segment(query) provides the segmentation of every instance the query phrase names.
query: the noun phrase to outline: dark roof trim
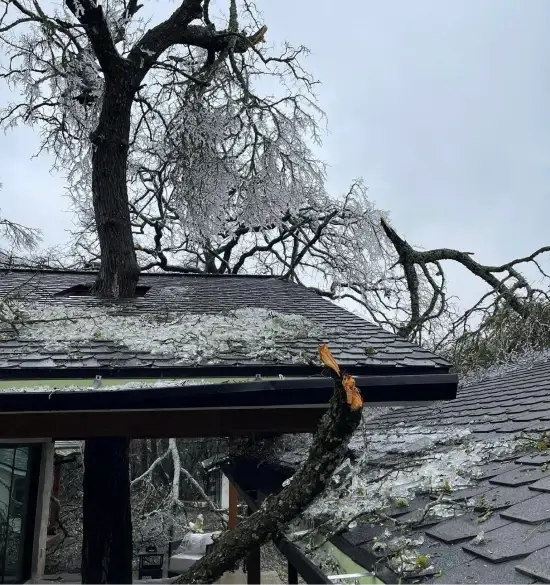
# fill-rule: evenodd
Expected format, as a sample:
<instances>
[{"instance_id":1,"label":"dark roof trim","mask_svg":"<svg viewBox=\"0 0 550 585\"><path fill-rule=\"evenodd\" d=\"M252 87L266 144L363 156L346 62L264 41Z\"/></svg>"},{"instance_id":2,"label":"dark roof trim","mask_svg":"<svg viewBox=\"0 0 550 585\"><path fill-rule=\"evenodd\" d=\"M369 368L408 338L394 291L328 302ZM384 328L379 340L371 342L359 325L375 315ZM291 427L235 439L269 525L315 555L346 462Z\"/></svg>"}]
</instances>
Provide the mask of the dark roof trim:
<instances>
[{"instance_id":1,"label":"dark roof trim","mask_svg":"<svg viewBox=\"0 0 550 585\"><path fill-rule=\"evenodd\" d=\"M155 366L121 367L34 367L0 368L0 380L37 380L60 379L89 379L99 375L106 379L188 378L229 378L254 377L258 375L269 377L282 375L287 376L318 376L320 368L316 365L260 364L256 365L210 365L193 367L189 366ZM340 364L343 370L355 376L386 376L403 378L410 375L446 375L449 369L445 366L430 366L408 367L369 365L352 365Z\"/></svg>"},{"instance_id":2,"label":"dark roof trim","mask_svg":"<svg viewBox=\"0 0 550 585\"><path fill-rule=\"evenodd\" d=\"M12 392L0 391L0 412L78 411L115 409L124 410L202 408L218 408L245 407L254 408L327 405L333 393L333 383L332 379L319 377L297 380L284 380L226 383L129 389L28 392ZM386 402L450 400L456 398L456 374L442 374L430 376L358 377L356 381L367 403Z\"/></svg>"},{"instance_id":3,"label":"dark roof trim","mask_svg":"<svg viewBox=\"0 0 550 585\"><path fill-rule=\"evenodd\" d=\"M316 380L297 380L263 381L240 383L225 383L198 385L106 390L82 390L72 391L62 390L50 392L0 392L0 412L78 411L97 410L136 410L202 408L265 407L325 404L332 393L332 381L327 379L320 378Z\"/></svg>"}]
</instances>

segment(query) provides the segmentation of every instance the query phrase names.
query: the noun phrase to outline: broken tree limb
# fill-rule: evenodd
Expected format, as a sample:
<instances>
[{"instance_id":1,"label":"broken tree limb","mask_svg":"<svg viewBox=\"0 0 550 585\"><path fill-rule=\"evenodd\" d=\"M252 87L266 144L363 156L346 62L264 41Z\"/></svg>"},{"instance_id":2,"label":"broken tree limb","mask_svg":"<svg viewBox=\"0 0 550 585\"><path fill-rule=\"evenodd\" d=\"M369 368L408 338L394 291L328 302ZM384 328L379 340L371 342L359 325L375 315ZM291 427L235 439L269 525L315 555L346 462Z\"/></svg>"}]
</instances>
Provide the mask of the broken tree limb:
<instances>
[{"instance_id":1,"label":"broken tree limb","mask_svg":"<svg viewBox=\"0 0 550 585\"><path fill-rule=\"evenodd\" d=\"M422 251L416 250L393 229L385 220L381 218L381 225L384 232L392 244L398 256L398 263L402 266L404 273L410 298L411 315L408 323L398 330L398 334L405 338L411 338L415 332L419 330L426 321L432 318L437 298L444 295L443 287L437 285L430 275L428 265L434 265L442 273L440 262L447 260L457 262L486 283L497 297L501 298L519 315L524 318L528 317L530 309L525 300L532 297L533 290L524 276L513 267L517 264L528 261L534 261L537 255L550 250L550 247L541 248L529 257L513 261L500 266L483 265L472 259L473 253L445 248ZM421 304L419 280L417 268L421 269L429 282L433 293L432 302L425 311L421 313ZM523 299L515 293L521 289L527 293ZM506 284L511 278L512 284ZM496 274L503 275L500 279Z\"/></svg>"},{"instance_id":2,"label":"broken tree limb","mask_svg":"<svg viewBox=\"0 0 550 585\"><path fill-rule=\"evenodd\" d=\"M323 416L315 433L307 459L294 475L290 483L277 494L269 496L257 511L237 525L235 529L224 532L214 543L210 551L191 567L188 571L177 578L175 583L213 583L229 570L253 548L262 545L279 533L284 531L284 527L324 491L332 475L344 458L349 440L361 420L362 399L352 377L341 372L326 345L322 345L319 351L322 362L335 381L335 388L327 411Z\"/></svg>"}]
</instances>

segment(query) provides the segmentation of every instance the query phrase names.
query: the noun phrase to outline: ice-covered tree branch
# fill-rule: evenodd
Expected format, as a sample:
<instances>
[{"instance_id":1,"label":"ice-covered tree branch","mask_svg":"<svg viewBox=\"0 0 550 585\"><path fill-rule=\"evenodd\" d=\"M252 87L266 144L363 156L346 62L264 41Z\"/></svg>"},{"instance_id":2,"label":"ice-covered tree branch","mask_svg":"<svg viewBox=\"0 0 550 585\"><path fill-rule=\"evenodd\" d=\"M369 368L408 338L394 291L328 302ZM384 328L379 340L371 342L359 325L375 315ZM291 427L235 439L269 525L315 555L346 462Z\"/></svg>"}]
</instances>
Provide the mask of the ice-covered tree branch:
<instances>
[{"instance_id":1,"label":"ice-covered tree branch","mask_svg":"<svg viewBox=\"0 0 550 585\"><path fill-rule=\"evenodd\" d=\"M166 450L163 454L156 458L150 466L142 473L138 476L131 480L130 484L132 487L150 477L157 467L159 465L171 454L171 450Z\"/></svg>"},{"instance_id":2,"label":"ice-covered tree branch","mask_svg":"<svg viewBox=\"0 0 550 585\"><path fill-rule=\"evenodd\" d=\"M324 489L335 470L342 461L347 450L348 441L360 422L363 402L352 378L341 371L326 346L321 346L320 352L322 361L335 380L335 388L328 411L324 414L313 440L307 459L295 474L290 482L279 494L268 497L257 511L239 523L235 529L224 532L214 543L211 550L175 581L177 583L212 583L230 569L254 547L261 545L278 534L282 528L313 501Z\"/></svg>"},{"instance_id":3,"label":"ice-covered tree branch","mask_svg":"<svg viewBox=\"0 0 550 585\"><path fill-rule=\"evenodd\" d=\"M402 269L406 280L410 309L410 319L397 331L405 337L414 338L428 321L450 315L443 263L455 262L467 269L471 274L485 283L487 290L473 306L447 320L447 330L435 340L437 347L452 351L454 358L463 366L465 350L476 355L475 347L487 332L493 339L497 332L503 332L507 322L525 330L541 329L534 337L541 342L542 332L546 327L546 308L550 300L548 277L542 263L545 254L550 253L550 246L544 246L527 256L515 259L500 265L486 265L474 260L473 253L445 248L426 250L417 250L401 237L386 221L382 219L382 227L398 256L397 263ZM527 340L521 335L510 336L506 334L500 339L502 354L507 356L520 338L525 345ZM529 278L523 273L528 266L534 266L543 282L537 285L533 284L533 278ZM498 349L495 344L489 354L495 359ZM424 289L420 289L421 278L424 282ZM461 349L461 355L456 354L457 347ZM483 343L488 352L487 339Z\"/></svg>"},{"instance_id":4,"label":"ice-covered tree branch","mask_svg":"<svg viewBox=\"0 0 550 585\"><path fill-rule=\"evenodd\" d=\"M36 249L42 238L40 229L30 228L9 220L0 215L0 240L5 239L10 246L16 249L23 250L27 250L31 251Z\"/></svg>"}]
</instances>

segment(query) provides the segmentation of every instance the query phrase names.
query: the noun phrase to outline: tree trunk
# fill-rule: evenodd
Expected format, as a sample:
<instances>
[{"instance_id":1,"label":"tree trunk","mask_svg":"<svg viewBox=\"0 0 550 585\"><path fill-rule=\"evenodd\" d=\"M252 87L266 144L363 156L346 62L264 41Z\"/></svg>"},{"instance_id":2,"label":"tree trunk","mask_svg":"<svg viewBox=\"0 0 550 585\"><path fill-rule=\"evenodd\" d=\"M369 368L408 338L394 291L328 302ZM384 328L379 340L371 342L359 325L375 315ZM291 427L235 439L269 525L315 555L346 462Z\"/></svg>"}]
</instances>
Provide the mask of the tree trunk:
<instances>
[{"instance_id":1,"label":"tree trunk","mask_svg":"<svg viewBox=\"0 0 550 585\"><path fill-rule=\"evenodd\" d=\"M130 82L122 77L115 82L107 80L102 110L97 128L91 137L93 146L92 179L93 203L101 254L101 265L95 287L95 294L102 297L117 298L134 298L139 275L139 268L136 257L132 235L127 187L127 165L131 118L131 110L134 90Z\"/></svg>"},{"instance_id":2,"label":"tree trunk","mask_svg":"<svg viewBox=\"0 0 550 585\"><path fill-rule=\"evenodd\" d=\"M94 438L86 441L84 455L84 476L82 566L81 571L82 583L132 583L132 533L129 472L129 438Z\"/></svg>"},{"instance_id":3,"label":"tree trunk","mask_svg":"<svg viewBox=\"0 0 550 585\"><path fill-rule=\"evenodd\" d=\"M135 253L130 220L127 186L127 165L133 96L135 91L131 76L121 68L119 76L106 78L102 110L97 128L90 136L93 148L92 167L92 187L96 226L101 252L101 265L93 291L96 296L111 298L134 298L139 275L139 268ZM82 568L82 583L132 583L132 534L129 467L129 438L94 438L86 441L85 450Z\"/></svg>"}]
</instances>

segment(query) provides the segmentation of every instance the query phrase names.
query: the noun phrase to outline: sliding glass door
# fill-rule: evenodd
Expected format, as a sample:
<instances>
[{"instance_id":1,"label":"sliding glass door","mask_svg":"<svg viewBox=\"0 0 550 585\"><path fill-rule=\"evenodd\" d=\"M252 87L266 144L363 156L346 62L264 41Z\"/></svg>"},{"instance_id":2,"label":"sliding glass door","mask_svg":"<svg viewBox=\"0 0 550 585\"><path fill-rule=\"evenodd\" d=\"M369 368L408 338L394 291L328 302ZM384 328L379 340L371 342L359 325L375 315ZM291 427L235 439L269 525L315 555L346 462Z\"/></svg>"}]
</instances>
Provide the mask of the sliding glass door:
<instances>
[{"instance_id":1,"label":"sliding glass door","mask_svg":"<svg viewBox=\"0 0 550 585\"><path fill-rule=\"evenodd\" d=\"M0 583L17 583L25 581L30 575L30 555L33 537L34 512L36 508L37 460L39 453L40 447L28 445L0 445Z\"/></svg>"}]
</instances>

